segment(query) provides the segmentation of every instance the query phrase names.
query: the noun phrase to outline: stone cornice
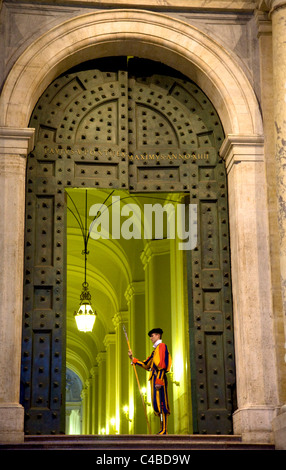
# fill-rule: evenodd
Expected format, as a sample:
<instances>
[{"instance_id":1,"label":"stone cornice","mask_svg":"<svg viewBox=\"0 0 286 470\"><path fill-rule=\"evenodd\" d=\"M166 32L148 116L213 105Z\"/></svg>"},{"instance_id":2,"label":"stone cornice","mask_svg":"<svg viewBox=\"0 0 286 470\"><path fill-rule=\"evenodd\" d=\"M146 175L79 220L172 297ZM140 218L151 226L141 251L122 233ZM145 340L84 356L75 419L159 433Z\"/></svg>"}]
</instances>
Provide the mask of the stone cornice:
<instances>
[{"instance_id":1,"label":"stone cornice","mask_svg":"<svg viewBox=\"0 0 286 470\"><path fill-rule=\"evenodd\" d=\"M62 0L59 5L65 5L77 7L90 7L88 8L98 7L102 9L107 8L136 8L140 9L151 8L155 10L166 11L177 11L181 10L185 11L189 11L193 10L202 11L206 10L211 11L253 11L255 8L255 0L173 0L164 1L160 0L137 0L131 2L127 0ZM26 3L38 5L44 4L45 6L50 4L55 5L54 0L13 0L13 4L22 3ZM0 0L0 6L2 1Z\"/></svg>"}]
</instances>

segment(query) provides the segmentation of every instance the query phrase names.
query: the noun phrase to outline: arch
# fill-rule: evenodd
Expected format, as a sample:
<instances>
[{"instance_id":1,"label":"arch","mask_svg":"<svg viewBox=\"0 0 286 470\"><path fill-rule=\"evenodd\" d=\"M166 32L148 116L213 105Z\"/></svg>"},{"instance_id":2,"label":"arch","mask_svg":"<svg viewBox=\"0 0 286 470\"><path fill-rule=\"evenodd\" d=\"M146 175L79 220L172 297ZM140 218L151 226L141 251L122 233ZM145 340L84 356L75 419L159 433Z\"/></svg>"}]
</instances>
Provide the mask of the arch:
<instances>
[{"instance_id":1,"label":"arch","mask_svg":"<svg viewBox=\"0 0 286 470\"><path fill-rule=\"evenodd\" d=\"M258 104L252 88L247 78L230 53L200 30L177 19L173 19L163 14L138 10L113 10L89 13L69 20L55 27L39 38L27 48L14 65L5 83L0 102L0 126L24 128L28 126L30 115L39 97L54 78L72 66L92 58L116 55L134 55L162 61L167 65L175 68L196 82L211 99L221 119L226 134L255 135L262 135L262 122Z\"/></svg>"},{"instance_id":2,"label":"arch","mask_svg":"<svg viewBox=\"0 0 286 470\"><path fill-rule=\"evenodd\" d=\"M31 133L25 129L38 99L53 79L72 66L93 58L120 55L134 55L161 61L194 80L212 101L221 119L227 138L220 153L231 162L242 162L243 165L228 165L230 196L230 230L232 234L233 258L232 268L235 288L233 293L234 299L236 342L236 355L239 361L238 409L235 413L235 431L248 437L251 433L257 437L257 428L265 440L272 436L272 420L277 402L277 384L270 381L265 388L263 368L276 370L273 352L272 320L271 277L269 258L265 171L263 156L262 121L257 100L248 79L237 63L235 57L197 28L159 13L130 10L113 10L94 12L73 18L55 27L39 38L24 51L12 68L5 82L0 99L0 131L5 157L16 152L21 155L26 153ZM6 322L3 347L3 352L13 346L15 360L7 361L5 371L12 370L13 383L5 399L13 413L17 414L17 426L13 424L13 433L22 439L22 409L16 404L19 391L18 380L19 328L9 329ZM7 225L15 235L17 255L13 258L10 249L5 249L4 272L18 272L23 245L22 228L23 204L19 195L13 201L16 217L6 217ZM12 306L18 319L18 301L23 279L19 276L11 287ZM21 172L13 177L22 191L25 167L21 161ZM11 311L11 300L4 302L3 310ZM8 413L2 411L0 422L7 423ZM12 173L9 162L7 181ZM254 374L258 380L253 382ZM11 246L5 241L6 248ZM249 290L249 278L252 285ZM237 256L241 252L244 256Z\"/></svg>"}]
</instances>

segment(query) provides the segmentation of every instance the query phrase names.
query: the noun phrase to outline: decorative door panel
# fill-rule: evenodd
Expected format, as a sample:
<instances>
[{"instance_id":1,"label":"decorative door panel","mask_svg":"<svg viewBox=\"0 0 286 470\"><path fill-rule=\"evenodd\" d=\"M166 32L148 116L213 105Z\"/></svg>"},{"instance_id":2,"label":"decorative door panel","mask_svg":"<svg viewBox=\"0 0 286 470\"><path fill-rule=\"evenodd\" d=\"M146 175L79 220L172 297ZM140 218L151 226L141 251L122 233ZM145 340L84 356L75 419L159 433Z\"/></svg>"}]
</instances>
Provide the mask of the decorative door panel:
<instances>
[{"instance_id":1,"label":"decorative door panel","mask_svg":"<svg viewBox=\"0 0 286 470\"><path fill-rule=\"evenodd\" d=\"M217 154L223 139L223 131L216 112L208 99L196 85L169 68L155 62L137 59L112 58L98 60L74 69L56 79L45 91L37 104L31 117L30 126L36 128L35 147L27 160L26 220L22 380L22 402L25 408L25 433L57 434L64 431L65 349L65 187L74 187L128 189L132 192L185 192L191 203L198 205L198 247L187 254L189 305L190 346L194 431L201 433L231 433L231 414L233 410L233 394L235 381L227 195L225 166Z\"/></svg>"},{"instance_id":2,"label":"decorative door panel","mask_svg":"<svg viewBox=\"0 0 286 470\"><path fill-rule=\"evenodd\" d=\"M128 162L127 147L128 125L127 72L108 65L107 70L103 71L98 69L75 71L65 74L54 81L43 94L33 112L30 125L36 129L35 148L28 158L27 169L24 301L21 396L22 403L25 409L25 432L29 434L56 434L64 432L65 406L65 251L65 187L75 187L128 188Z\"/></svg>"},{"instance_id":3,"label":"decorative door panel","mask_svg":"<svg viewBox=\"0 0 286 470\"><path fill-rule=\"evenodd\" d=\"M224 163L219 156L219 149L224 137L223 130L217 114L211 103L201 90L192 82L161 65L156 69L153 62L146 62L145 70L139 74L140 65L134 60L129 73L129 125L131 130L129 137L130 171L129 188L133 191L182 191L190 195L190 203L198 205L198 246L187 254L190 331L191 376L194 432L205 434L228 434L232 432L232 415L235 405L235 375L230 261L226 173ZM147 77L146 70L153 70Z\"/></svg>"},{"instance_id":4,"label":"decorative door panel","mask_svg":"<svg viewBox=\"0 0 286 470\"><path fill-rule=\"evenodd\" d=\"M191 252L187 254L188 260L189 305L190 321L191 359L193 402L195 412L194 429L201 434L230 434L232 430L232 414L235 408L235 375L231 284L228 219L226 177L224 163L219 161L214 168L199 168L196 185L198 189L199 219L198 246Z\"/></svg>"}]
</instances>

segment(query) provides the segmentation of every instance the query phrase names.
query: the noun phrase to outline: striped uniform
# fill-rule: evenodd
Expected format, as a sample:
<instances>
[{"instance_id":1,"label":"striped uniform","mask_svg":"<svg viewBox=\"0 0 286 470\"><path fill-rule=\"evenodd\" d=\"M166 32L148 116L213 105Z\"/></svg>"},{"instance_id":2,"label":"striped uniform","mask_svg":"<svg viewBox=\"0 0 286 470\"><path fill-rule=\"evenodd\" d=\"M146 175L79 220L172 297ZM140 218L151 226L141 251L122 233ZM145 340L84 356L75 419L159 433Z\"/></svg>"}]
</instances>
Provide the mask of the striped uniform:
<instances>
[{"instance_id":1,"label":"striped uniform","mask_svg":"<svg viewBox=\"0 0 286 470\"><path fill-rule=\"evenodd\" d=\"M145 361L141 361L133 357L133 363L137 364L150 372L149 380L151 381L151 389L152 403L155 415L161 417L161 429L159 434L167 434L167 419L170 412L167 385L167 378L166 373L170 370L172 362L171 356L166 345L165 343L160 342L149 357ZM155 388L156 384L162 385L160 389Z\"/></svg>"}]
</instances>

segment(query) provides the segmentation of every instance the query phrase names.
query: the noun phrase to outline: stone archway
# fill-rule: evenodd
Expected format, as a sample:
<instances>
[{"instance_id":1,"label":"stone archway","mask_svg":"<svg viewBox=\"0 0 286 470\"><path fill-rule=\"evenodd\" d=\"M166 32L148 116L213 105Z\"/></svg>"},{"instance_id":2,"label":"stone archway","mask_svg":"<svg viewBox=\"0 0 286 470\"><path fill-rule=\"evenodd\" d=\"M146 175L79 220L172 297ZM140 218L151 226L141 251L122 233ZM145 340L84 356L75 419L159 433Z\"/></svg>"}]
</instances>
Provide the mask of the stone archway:
<instances>
[{"instance_id":1,"label":"stone archway","mask_svg":"<svg viewBox=\"0 0 286 470\"><path fill-rule=\"evenodd\" d=\"M12 277L14 282L9 285L9 297L5 289L1 313L5 326L5 340L1 344L2 374L12 377L5 385L3 392L6 401L1 406L2 423L10 420L10 429L0 429L5 439L21 440L23 436L23 411L18 401L20 349L21 301L22 279L21 275L23 242L25 167L23 158L27 153L28 144L31 140L31 130L26 128L32 111L38 98L55 77L68 68L90 58L126 54L161 60L194 80L204 91L212 101L221 119L226 135L220 154L225 158L228 172L235 330L238 388L238 409L234 417L235 432L240 433L251 441L253 435L264 440L270 440L272 423L277 402L273 327L271 319L271 282L270 273L262 122L255 95L246 77L233 58L219 45L197 29L162 14L130 10L91 13L70 20L54 28L29 46L13 67L5 83L0 101L1 135L2 199L8 200L11 187L17 187L11 210L2 220L4 237L3 242L3 285ZM14 312L13 322L7 322L7 312ZM6 361L7 352L11 350L11 361ZM263 381L266 373L269 380Z\"/></svg>"},{"instance_id":2,"label":"stone archway","mask_svg":"<svg viewBox=\"0 0 286 470\"><path fill-rule=\"evenodd\" d=\"M4 86L1 102L1 126L24 127L28 124L30 115L40 95L54 78L72 66L92 58L119 55L133 55L161 61L179 71L196 82L212 100L222 122L226 134L259 135L263 133L261 117L254 92L246 77L233 58L218 44L196 28L162 14L131 10L119 10L115 12L101 12L84 15L69 20L54 28L29 46L13 67ZM13 113L17 105L17 120ZM23 94L23 89L28 92Z\"/></svg>"},{"instance_id":3,"label":"stone archway","mask_svg":"<svg viewBox=\"0 0 286 470\"><path fill-rule=\"evenodd\" d=\"M35 147L28 157L27 166L22 371L21 379L22 401L26 411L25 430L27 434L60 433L60 418L63 413L59 398L61 387L64 396L64 381L61 372L65 366L65 332L67 328L66 362L70 359L70 340L76 341L78 334L73 319L71 291L77 292L82 261L76 257L77 248L82 245L78 234L73 243L65 243L65 194L74 188L74 203L78 216L83 210L81 199L84 189L89 193L89 201L105 200L108 190L122 195L124 201L141 200L140 213L144 211L144 205L174 198L187 196L196 207L199 239L197 247L185 257L170 240L143 240L124 244L120 235L117 246L113 238L90 245L89 264L95 290L98 315L92 338L97 344L92 351L95 357L106 348L103 336L113 332L112 319L121 311L126 311L126 325L134 326L130 336L131 343L137 345L137 355L144 329L159 323L164 325L164 336L173 352L174 375L180 384L179 391L172 389L176 422L175 431L231 434L234 403L235 378L228 217L225 165L218 153L224 134L217 113L204 93L192 82L176 71L158 62L135 58L113 57L84 63L62 74L45 90L32 113L30 125L35 128ZM145 308L129 310L123 294L137 280L146 285ZM125 358L116 360L116 365L110 372L110 362L106 362L106 377L118 376L114 388L120 390L121 376L126 375ZM73 276L68 265L66 277L63 251L69 252L69 246L73 256ZM133 402L125 379L121 400ZM88 339L84 336L80 353L84 358L89 350ZM179 372L182 362L191 363L191 373ZM124 276L123 266L119 266L123 256L128 268L128 277ZM42 358L40 371L33 365L40 354ZM133 432L145 432L142 425L127 430ZM188 304L182 297L182 290L189 291ZM55 340L59 357L54 358L52 351ZM121 348L113 334L114 352ZM184 407L188 409L189 422L180 410ZM118 420L118 432L123 433L122 419ZM189 276L179 265L187 263ZM118 397L116 407L119 417L121 406ZM66 284L68 288L66 307L64 298ZM140 422L136 405L136 424ZM192 382L192 399L188 391ZM91 392L87 390L89 404ZM120 271L121 283L117 283Z\"/></svg>"}]
</instances>

